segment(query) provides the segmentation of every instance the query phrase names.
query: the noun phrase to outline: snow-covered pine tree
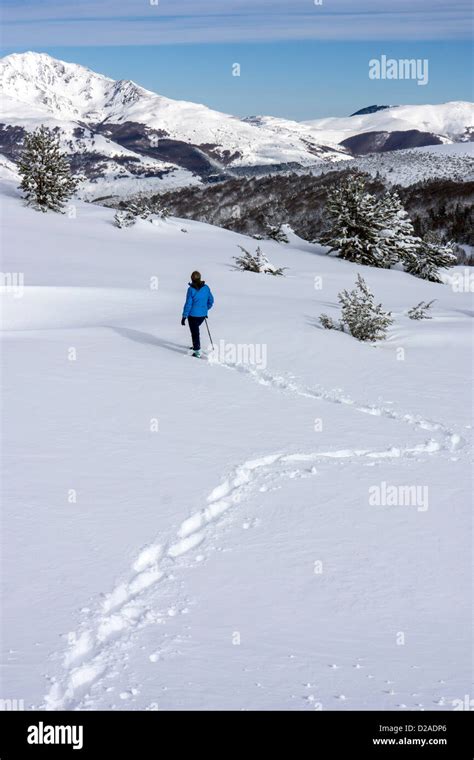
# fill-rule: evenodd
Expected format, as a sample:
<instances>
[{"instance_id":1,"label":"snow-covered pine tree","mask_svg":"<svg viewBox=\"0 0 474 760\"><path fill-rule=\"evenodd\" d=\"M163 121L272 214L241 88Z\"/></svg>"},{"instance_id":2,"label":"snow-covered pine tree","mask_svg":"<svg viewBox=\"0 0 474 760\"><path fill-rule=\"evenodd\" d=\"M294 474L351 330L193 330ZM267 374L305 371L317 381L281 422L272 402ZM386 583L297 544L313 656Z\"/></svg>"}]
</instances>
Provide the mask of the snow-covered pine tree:
<instances>
[{"instance_id":1,"label":"snow-covered pine tree","mask_svg":"<svg viewBox=\"0 0 474 760\"><path fill-rule=\"evenodd\" d=\"M343 330L343 325L340 323L335 323L333 319L324 313L320 315L319 320L321 324L324 329L332 329Z\"/></svg>"},{"instance_id":2,"label":"snow-covered pine tree","mask_svg":"<svg viewBox=\"0 0 474 760\"><path fill-rule=\"evenodd\" d=\"M149 201L144 199L141 200L138 205L143 212L143 214L138 214L143 218L147 218L152 215L157 216L162 219L167 219L170 215L170 211L165 205L161 197L155 197L155 198Z\"/></svg>"},{"instance_id":3,"label":"snow-covered pine tree","mask_svg":"<svg viewBox=\"0 0 474 760\"><path fill-rule=\"evenodd\" d=\"M383 204L365 189L365 180L354 173L330 191L327 198L326 211L329 218L330 229L319 242L330 247L329 253L338 252L338 257L360 264L388 268L394 263L390 245L386 243L386 230L390 220Z\"/></svg>"},{"instance_id":4,"label":"snow-covered pine tree","mask_svg":"<svg viewBox=\"0 0 474 760\"><path fill-rule=\"evenodd\" d=\"M436 299L434 299L428 302L421 301L416 305L408 310L407 314L410 319L415 320L432 319L431 315L429 314L429 310Z\"/></svg>"},{"instance_id":5,"label":"snow-covered pine tree","mask_svg":"<svg viewBox=\"0 0 474 760\"><path fill-rule=\"evenodd\" d=\"M115 213L114 218L114 222L116 226L120 229L130 227L134 225L136 221L136 217L130 210L126 209L120 209Z\"/></svg>"},{"instance_id":6,"label":"snow-covered pine tree","mask_svg":"<svg viewBox=\"0 0 474 760\"><path fill-rule=\"evenodd\" d=\"M160 201L157 206L156 205L153 209L153 213L157 214L161 219L167 219L170 215L170 211L163 202Z\"/></svg>"},{"instance_id":7,"label":"snow-covered pine tree","mask_svg":"<svg viewBox=\"0 0 474 760\"><path fill-rule=\"evenodd\" d=\"M289 243L288 237L282 227L282 224L275 225L267 224L266 231L268 238L272 239L280 243Z\"/></svg>"},{"instance_id":8,"label":"snow-covered pine tree","mask_svg":"<svg viewBox=\"0 0 474 760\"><path fill-rule=\"evenodd\" d=\"M353 337L361 341L373 341L385 339L387 329L393 322L390 312L385 312L380 304L375 304L373 295L362 276L358 273L356 286L351 292L345 290L338 294L338 299L341 305L341 323Z\"/></svg>"},{"instance_id":9,"label":"snow-covered pine tree","mask_svg":"<svg viewBox=\"0 0 474 760\"><path fill-rule=\"evenodd\" d=\"M438 283L442 282L439 276L439 269L446 269L456 265L456 257L454 253L454 246L450 243L442 243L436 233L427 233L423 238L419 240L419 245L416 255L404 266L407 272L417 277Z\"/></svg>"},{"instance_id":10,"label":"snow-covered pine tree","mask_svg":"<svg viewBox=\"0 0 474 760\"><path fill-rule=\"evenodd\" d=\"M236 262L236 266L240 269L245 271L249 271L257 273L265 273L275 275L283 275L284 268L279 268L272 265L259 246L257 248L255 254L252 254L241 246L237 246L242 250L242 256L237 257L233 257Z\"/></svg>"},{"instance_id":11,"label":"snow-covered pine tree","mask_svg":"<svg viewBox=\"0 0 474 760\"><path fill-rule=\"evenodd\" d=\"M117 227L121 228L130 227L134 225L138 218L145 220L149 218L152 213L154 213L149 203L145 200L137 200L126 202L125 208L119 209L114 216L114 220Z\"/></svg>"},{"instance_id":12,"label":"snow-covered pine tree","mask_svg":"<svg viewBox=\"0 0 474 760\"><path fill-rule=\"evenodd\" d=\"M71 168L65 153L61 153L59 133L42 125L34 131L26 135L22 152L18 166L22 178L20 186L28 203L34 205L43 212L50 210L61 211L64 204L71 196L77 187L78 181L71 173Z\"/></svg>"},{"instance_id":13,"label":"snow-covered pine tree","mask_svg":"<svg viewBox=\"0 0 474 760\"><path fill-rule=\"evenodd\" d=\"M135 219L140 218L146 220L152 212L147 202L143 200L136 201L128 202L126 209L132 217L133 216Z\"/></svg>"},{"instance_id":14,"label":"snow-covered pine tree","mask_svg":"<svg viewBox=\"0 0 474 760\"><path fill-rule=\"evenodd\" d=\"M421 241L415 234L413 225L407 213L403 207L398 193L387 192L379 202L380 216L386 226L380 233L384 239L386 252L386 259L390 266L401 260L407 266L413 261L416 256Z\"/></svg>"}]
</instances>

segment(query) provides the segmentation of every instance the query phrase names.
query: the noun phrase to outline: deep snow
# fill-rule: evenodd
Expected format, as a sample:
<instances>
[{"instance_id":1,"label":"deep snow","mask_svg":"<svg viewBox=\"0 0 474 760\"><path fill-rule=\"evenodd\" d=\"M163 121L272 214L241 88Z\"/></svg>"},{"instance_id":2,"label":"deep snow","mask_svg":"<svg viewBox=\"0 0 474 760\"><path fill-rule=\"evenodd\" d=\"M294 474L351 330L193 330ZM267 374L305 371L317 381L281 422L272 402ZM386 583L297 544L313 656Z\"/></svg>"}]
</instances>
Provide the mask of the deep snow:
<instances>
[{"instance_id":1,"label":"deep snow","mask_svg":"<svg viewBox=\"0 0 474 760\"><path fill-rule=\"evenodd\" d=\"M24 289L2 288L3 503L2 518L2 696L25 699L25 706L86 709L453 709L453 701L470 693L471 446L472 294L450 286L456 273L469 283L469 270L452 270L443 285L430 284L398 271L368 269L325 256L322 249L292 236L290 246L264 241L260 245L274 264L289 267L284 278L238 272L231 266L238 244L256 248L257 242L231 232L186 220L140 221L131 230L113 227L113 211L77 201L67 215L41 214L23 206L12 183L3 182L3 272L24 274ZM352 285L360 271L377 297L396 317L387 341L374 347L316 325L320 312L337 315L337 292ZM189 333L179 322L190 271L199 267L217 299L209 321L218 350L217 361L197 361L188 356ZM372 504L370 494L391 486L411 486L421 498L410 505ZM436 298L432 321L410 322L405 312L418 301ZM239 345L261 349L259 366L234 364Z\"/></svg>"}]
</instances>

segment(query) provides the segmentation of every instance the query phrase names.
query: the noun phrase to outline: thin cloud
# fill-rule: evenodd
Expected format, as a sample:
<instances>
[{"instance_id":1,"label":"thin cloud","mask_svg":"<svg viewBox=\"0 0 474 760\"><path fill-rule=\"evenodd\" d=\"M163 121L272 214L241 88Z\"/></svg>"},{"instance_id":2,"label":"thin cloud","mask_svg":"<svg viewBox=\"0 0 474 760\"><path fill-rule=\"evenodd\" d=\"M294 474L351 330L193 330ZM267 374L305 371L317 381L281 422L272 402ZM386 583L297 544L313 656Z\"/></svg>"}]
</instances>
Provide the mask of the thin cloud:
<instances>
[{"instance_id":1,"label":"thin cloud","mask_svg":"<svg viewBox=\"0 0 474 760\"><path fill-rule=\"evenodd\" d=\"M188 43L243 42L282 40L408 40L468 39L472 15L470 3L463 0L379 0L363 0L355 6L353 0L323 0L323 5L316 5L314 0L221 0L158 0L158 5L152 0L102 0L95 2L80 0L71 3L30 0L6 0L3 4L3 45L10 47L36 47L60 45L147 45Z\"/></svg>"}]
</instances>

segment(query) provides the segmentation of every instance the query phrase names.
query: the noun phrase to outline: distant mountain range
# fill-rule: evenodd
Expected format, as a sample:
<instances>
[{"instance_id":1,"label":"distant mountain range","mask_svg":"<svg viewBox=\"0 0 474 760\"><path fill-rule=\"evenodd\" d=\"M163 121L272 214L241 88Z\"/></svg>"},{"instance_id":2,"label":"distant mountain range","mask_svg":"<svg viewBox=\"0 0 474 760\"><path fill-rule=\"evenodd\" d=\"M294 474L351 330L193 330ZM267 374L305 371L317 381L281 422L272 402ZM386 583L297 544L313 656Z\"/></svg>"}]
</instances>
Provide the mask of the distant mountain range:
<instances>
[{"instance_id":1,"label":"distant mountain range","mask_svg":"<svg viewBox=\"0 0 474 760\"><path fill-rule=\"evenodd\" d=\"M299 122L266 116L239 118L210 109L203 105L170 99L147 90L128 80L115 81L77 64L63 62L44 53L11 54L0 60L0 91L3 99L0 120L0 152L8 161L15 162L19 155L24 134L42 123L61 130L63 146L70 155L73 169L86 177L85 189L91 198L148 189L158 190L246 175L256 175L350 160L356 155L434 144L469 141L473 132L473 105L466 102L416 106L370 106L348 117L338 117Z\"/></svg>"}]
</instances>

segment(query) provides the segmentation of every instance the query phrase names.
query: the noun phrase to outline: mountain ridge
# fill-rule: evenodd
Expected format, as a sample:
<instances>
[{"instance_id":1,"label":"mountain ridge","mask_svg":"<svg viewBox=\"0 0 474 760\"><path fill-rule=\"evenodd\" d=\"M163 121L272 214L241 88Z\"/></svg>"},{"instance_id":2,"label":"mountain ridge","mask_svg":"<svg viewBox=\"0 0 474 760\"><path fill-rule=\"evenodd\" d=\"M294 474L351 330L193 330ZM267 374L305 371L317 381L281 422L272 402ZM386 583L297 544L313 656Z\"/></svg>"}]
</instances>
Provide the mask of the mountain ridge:
<instances>
[{"instance_id":1,"label":"mountain ridge","mask_svg":"<svg viewBox=\"0 0 474 760\"><path fill-rule=\"evenodd\" d=\"M348 117L333 117L303 122L271 116L236 117L197 103L170 99L127 79L115 80L79 64L58 60L47 53L14 53L0 59L0 86L2 94L2 115L0 119L0 152L11 161L17 161L24 134L42 123L60 131L63 148L70 154L73 168L86 176L87 181L82 190L90 200L111 190L120 195L148 189L157 191L183 185L211 182L244 175L261 175L350 160L360 152L397 149L418 144L436 144L469 139L472 128L472 104L458 102L438 105L389 107Z\"/></svg>"}]
</instances>

